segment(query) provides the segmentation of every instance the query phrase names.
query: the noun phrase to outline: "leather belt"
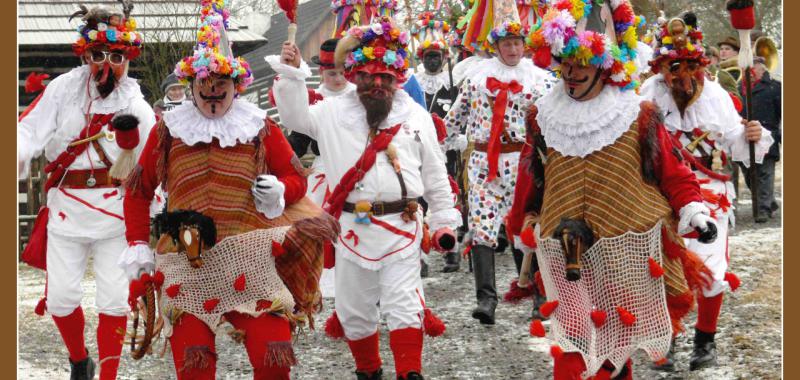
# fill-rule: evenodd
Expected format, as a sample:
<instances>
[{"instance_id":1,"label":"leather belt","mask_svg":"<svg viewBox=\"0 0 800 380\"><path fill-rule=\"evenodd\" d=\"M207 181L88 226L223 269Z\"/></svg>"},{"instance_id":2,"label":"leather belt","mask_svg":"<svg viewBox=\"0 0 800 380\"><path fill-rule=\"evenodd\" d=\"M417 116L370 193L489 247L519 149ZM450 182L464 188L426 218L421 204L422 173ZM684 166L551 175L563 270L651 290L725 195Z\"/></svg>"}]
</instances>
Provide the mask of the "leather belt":
<instances>
[{"instance_id":1,"label":"leather belt","mask_svg":"<svg viewBox=\"0 0 800 380\"><path fill-rule=\"evenodd\" d=\"M401 199L401 200L389 202L371 202L371 211L373 216L381 216L391 214L401 213L404 212L409 202L414 200L412 199ZM354 213L355 209L355 204L346 202L343 208L343 212Z\"/></svg>"},{"instance_id":2,"label":"leather belt","mask_svg":"<svg viewBox=\"0 0 800 380\"><path fill-rule=\"evenodd\" d=\"M525 144L524 142L514 142L510 143L501 143L500 153L506 153L521 152ZM481 152L488 152L488 143L475 142L474 146L474 150Z\"/></svg>"},{"instance_id":3,"label":"leather belt","mask_svg":"<svg viewBox=\"0 0 800 380\"><path fill-rule=\"evenodd\" d=\"M60 187L62 188L81 189L104 188L120 187L121 182L110 177L108 168L99 168L101 169L89 170L78 170L68 171L61 182Z\"/></svg>"}]
</instances>

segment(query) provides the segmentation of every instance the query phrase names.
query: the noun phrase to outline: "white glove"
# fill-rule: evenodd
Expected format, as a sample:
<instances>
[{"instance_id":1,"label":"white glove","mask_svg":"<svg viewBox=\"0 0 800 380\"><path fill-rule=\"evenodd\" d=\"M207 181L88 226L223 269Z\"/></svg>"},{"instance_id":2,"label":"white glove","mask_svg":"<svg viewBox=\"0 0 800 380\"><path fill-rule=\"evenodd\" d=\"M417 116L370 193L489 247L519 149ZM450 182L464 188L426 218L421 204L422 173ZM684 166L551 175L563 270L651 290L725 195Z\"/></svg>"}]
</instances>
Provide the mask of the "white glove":
<instances>
[{"instance_id":1,"label":"white glove","mask_svg":"<svg viewBox=\"0 0 800 380\"><path fill-rule=\"evenodd\" d=\"M254 197L256 209L270 219L276 218L282 214L285 207L285 198L284 200L285 185L272 175L259 175L255 180L251 191Z\"/></svg>"},{"instance_id":2,"label":"white glove","mask_svg":"<svg viewBox=\"0 0 800 380\"><path fill-rule=\"evenodd\" d=\"M709 228L708 225L710 223L716 225L716 220L710 216L703 213L698 213L691 217L690 226L701 231L705 231Z\"/></svg>"},{"instance_id":3,"label":"white glove","mask_svg":"<svg viewBox=\"0 0 800 380\"><path fill-rule=\"evenodd\" d=\"M154 254L147 243L142 241L137 241L125 249L117 262L118 266L124 270L129 281L136 279L138 279L142 272L153 273L155 269L155 265Z\"/></svg>"},{"instance_id":4,"label":"white glove","mask_svg":"<svg viewBox=\"0 0 800 380\"><path fill-rule=\"evenodd\" d=\"M454 143L454 148L460 152L462 152L467 149L468 144L468 140L465 134L460 134L456 139Z\"/></svg>"}]
</instances>

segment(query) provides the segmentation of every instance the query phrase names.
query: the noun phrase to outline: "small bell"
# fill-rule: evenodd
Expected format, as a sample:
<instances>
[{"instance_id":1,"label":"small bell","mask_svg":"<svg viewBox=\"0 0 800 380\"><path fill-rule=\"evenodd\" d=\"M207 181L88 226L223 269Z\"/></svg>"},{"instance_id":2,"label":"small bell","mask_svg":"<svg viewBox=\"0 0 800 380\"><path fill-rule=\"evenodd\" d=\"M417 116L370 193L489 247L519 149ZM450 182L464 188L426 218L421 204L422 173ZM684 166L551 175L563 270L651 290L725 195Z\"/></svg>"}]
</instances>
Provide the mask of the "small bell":
<instances>
[{"instance_id":1,"label":"small bell","mask_svg":"<svg viewBox=\"0 0 800 380\"><path fill-rule=\"evenodd\" d=\"M721 156L721 151L716 149L712 151L712 171L717 172L718 172L722 171L723 167L723 162Z\"/></svg>"}]
</instances>

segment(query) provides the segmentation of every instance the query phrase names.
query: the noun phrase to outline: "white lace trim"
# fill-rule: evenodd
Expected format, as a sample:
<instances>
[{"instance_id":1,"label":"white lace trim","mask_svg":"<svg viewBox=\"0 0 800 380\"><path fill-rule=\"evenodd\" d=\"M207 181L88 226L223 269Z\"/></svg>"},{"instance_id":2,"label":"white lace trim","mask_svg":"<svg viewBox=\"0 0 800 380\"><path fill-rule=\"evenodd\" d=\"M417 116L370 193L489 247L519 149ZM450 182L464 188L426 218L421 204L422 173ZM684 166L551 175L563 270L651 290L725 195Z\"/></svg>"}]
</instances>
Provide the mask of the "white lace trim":
<instances>
[{"instance_id":1,"label":"white lace trim","mask_svg":"<svg viewBox=\"0 0 800 380\"><path fill-rule=\"evenodd\" d=\"M119 257L117 262L117 266L125 271L129 280L132 279L138 278L139 272L142 268L146 271L152 271L155 266L155 259L153 250L149 246L147 242L137 241L131 245L127 246L123 252Z\"/></svg>"},{"instance_id":2,"label":"white lace trim","mask_svg":"<svg viewBox=\"0 0 800 380\"><path fill-rule=\"evenodd\" d=\"M235 99L229 111L222 117L218 119L209 119L202 115L193 103L185 103L163 114L163 118L171 136L175 138L179 138L186 144L191 146L199 142L210 143L213 138L217 138L221 147L229 147L237 144L250 142L264 127L264 121L266 117L266 111L243 99Z\"/></svg>"},{"instance_id":3,"label":"white lace trim","mask_svg":"<svg viewBox=\"0 0 800 380\"><path fill-rule=\"evenodd\" d=\"M480 90L489 96L496 95L486 88L486 82L487 78L492 77L502 82L509 82L514 80L523 85L523 92L537 92L543 96L548 83L555 80L548 72L534 65L530 59L524 58L515 66L509 66L503 63L496 57L493 58L477 61L466 79L477 85Z\"/></svg>"},{"instance_id":4,"label":"white lace trim","mask_svg":"<svg viewBox=\"0 0 800 380\"><path fill-rule=\"evenodd\" d=\"M576 101L567 95L562 81L546 95L539 99L536 103L538 110L537 121L545 139L547 146L566 156L577 156L582 158L613 143L625 132L629 129L639 112L639 104L641 100L633 91L622 91L616 86L606 86L598 96L586 101Z\"/></svg>"},{"instance_id":5,"label":"white lace trim","mask_svg":"<svg viewBox=\"0 0 800 380\"><path fill-rule=\"evenodd\" d=\"M392 107L387 118L379 127L379 129L384 129L407 121L411 115L413 107L416 106L421 108L410 96L406 91L401 90L397 90L394 94ZM336 99L341 102L337 106L341 111L346 124L355 125L359 123L366 124L366 110L364 106L361 102L356 91L349 91Z\"/></svg>"},{"instance_id":6,"label":"white lace trim","mask_svg":"<svg viewBox=\"0 0 800 380\"><path fill-rule=\"evenodd\" d=\"M137 98L144 98L139 85L135 80L127 76L123 76L116 88L105 98L100 98L94 83L89 84L89 90L91 95L87 95L86 84L90 76L90 69L88 65L83 65L73 69L62 76L67 76L67 83L72 83L64 87L68 91L74 91L74 97L80 101L81 109L86 110L90 100L89 96L96 98L91 103L91 113L111 114L129 107L133 99Z\"/></svg>"},{"instance_id":7,"label":"white lace trim","mask_svg":"<svg viewBox=\"0 0 800 380\"><path fill-rule=\"evenodd\" d=\"M450 76L447 71L443 71L437 74L432 75L427 73L422 65L419 65L415 74L414 75L424 92L428 94L436 94L443 86L446 90L450 88Z\"/></svg>"}]
</instances>

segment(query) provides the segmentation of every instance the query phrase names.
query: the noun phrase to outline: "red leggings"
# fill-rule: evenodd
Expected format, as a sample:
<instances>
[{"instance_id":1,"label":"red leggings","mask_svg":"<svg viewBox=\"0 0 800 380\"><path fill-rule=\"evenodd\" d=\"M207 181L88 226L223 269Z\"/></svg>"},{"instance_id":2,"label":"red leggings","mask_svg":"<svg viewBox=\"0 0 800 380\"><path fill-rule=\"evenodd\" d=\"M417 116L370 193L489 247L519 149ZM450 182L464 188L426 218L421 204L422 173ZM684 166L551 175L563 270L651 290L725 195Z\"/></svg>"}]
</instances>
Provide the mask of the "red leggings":
<instances>
[{"instance_id":1,"label":"red leggings","mask_svg":"<svg viewBox=\"0 0 800 380\"><path fill-rule=\"evenodd\" d=\"M291 340L291 333L289 323L285 318L265 313L258 317L254 317L236 312L229 312L223 316L238 330L244 330L244 343L251 364L254 370L254 379L289 379L290 370L295 361ZM187 379L215 379L216 365L215 334L206 324L192 314L184 313L173 327L173 332L170 341L178 380Z\"/></svg>"}]
</instances>

